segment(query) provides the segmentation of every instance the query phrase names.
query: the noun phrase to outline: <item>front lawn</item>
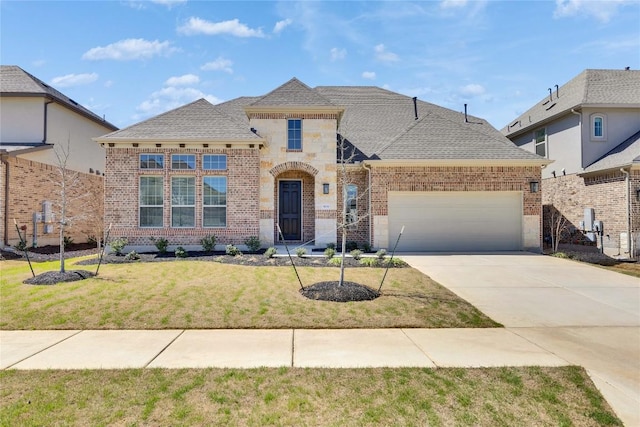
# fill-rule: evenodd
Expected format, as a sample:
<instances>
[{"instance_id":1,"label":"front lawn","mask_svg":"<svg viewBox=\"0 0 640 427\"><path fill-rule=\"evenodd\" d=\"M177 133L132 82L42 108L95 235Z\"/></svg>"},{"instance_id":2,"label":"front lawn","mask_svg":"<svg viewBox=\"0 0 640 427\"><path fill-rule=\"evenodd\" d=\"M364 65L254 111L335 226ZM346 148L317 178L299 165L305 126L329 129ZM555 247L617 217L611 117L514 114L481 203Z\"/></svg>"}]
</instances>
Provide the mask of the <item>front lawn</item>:
<instances>
[{"instance_id":1,"label":"front lawn","mask_svg":"<svg viewBox=\"0 0 640 427\"><path fill-rule=\"evenodd\" d=\"M0 285L0 329L11 330L46 329L189 329L212 328L383 328L406 327L435 328L486 327L500 326L465 301L413 268L396 268L389 271L380 297L372 301L341 303L309 300L299 293L300 286L291 267L262 267L230 265L209 261L178 260L167 262L116 264L101 265L98 277L48 286L25 285L21 282L31 276L28 266L23 260L2 261L2 275ZM352 268L346 270L345 279L378 289L385 269L377 268ZM303 267L298 270L305 286L324 281L338 280L339 269L332 267ZM58 262L34 263L35 274L58 269ZM95 270L96 266L74 265L71 259L67 264L67 270Z\"/></svg>"},{"instance_id":2,"label":"front lawn","mask_svg":"<svg viewBox=\"0 0 640 427\"><path fill-rule=\"evenodd\" d=\"M581 367L544 368L538 367L517 368L449 369L416 368L334 369L267 368L244 370L206 369L171 370L158 369L70 371L0 371L0 423L7 426L30 425L235 425L258 425L389 426L393 425L468 426L585 426L622 425Z\"/></svg>"}]
</instances>

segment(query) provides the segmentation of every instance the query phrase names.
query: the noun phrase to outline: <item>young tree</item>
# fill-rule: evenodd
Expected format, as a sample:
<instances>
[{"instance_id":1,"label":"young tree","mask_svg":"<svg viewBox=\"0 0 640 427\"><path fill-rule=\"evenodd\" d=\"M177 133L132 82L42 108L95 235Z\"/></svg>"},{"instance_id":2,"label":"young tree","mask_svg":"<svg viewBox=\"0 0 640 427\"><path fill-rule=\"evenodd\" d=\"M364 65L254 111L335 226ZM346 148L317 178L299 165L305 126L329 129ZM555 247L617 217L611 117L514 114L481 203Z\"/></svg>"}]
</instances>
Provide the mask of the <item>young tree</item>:
<instances>
[{"instance_id":1,"label":"young tree","mask_svg":"<svg viewBox=\"0 0 640 427\"><path fill-rule=\"evenodd\" d=\"M73 215L70 214L70 209L73 203L86 198L91 194L88 192L83 192L80 172L74 171L68 168L68 162L71 154L69 136L66 146L56 145L53 150L57 160L57 167L58 177L52 181L56 188L53 193L54 198L53 203L56 208L58 214L59 234L60 255L59 256L61 273L65 273L65 260L64 256L65 248L65 231L72 221L76 221L84 218L89 215L85 212Z\"/></svg>"}]
</instances>

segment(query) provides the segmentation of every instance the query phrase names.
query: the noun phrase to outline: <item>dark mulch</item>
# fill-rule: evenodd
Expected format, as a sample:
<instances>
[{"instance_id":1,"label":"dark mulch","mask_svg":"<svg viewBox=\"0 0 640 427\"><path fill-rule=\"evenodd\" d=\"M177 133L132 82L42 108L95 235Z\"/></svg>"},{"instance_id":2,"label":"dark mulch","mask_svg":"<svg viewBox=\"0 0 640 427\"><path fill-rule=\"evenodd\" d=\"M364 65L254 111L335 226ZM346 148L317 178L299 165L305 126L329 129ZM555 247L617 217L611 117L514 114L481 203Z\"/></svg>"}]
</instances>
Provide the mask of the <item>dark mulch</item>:
<instances>
[{"instance_id":1,"label":"dark mulch","mask_svg":"<svg viewBox=\"0 0 640 427\"><path fill-rule=\"evenodd\" d=\"M24 280L22 283L34 285L52 285L63 282L70 282L82 280L95 276L95 273L84 270L74 270L72 271L67 271L63 272L57 271L49 271Z\"/></svg>"},{"instance_id":2,"label":"dark mulch","mask_svg":"<svg viewBox=\"0 0 640 427\"><path fill-rule=\"evenodd\" d=\"M300 290L300 293L307 298L314 300L319 300L337 302L346 302L369 301L375 299L381 295L372 288L353 282L344 281L341 286L337 280L317 283Z\"/></svg>"},{"instance_id":3,"label":"dark mulch","mask_svg":"<svg viewBox=\"0 0 640 427\"><path fill-rule=\"evenodd\" d=\"M330 282L319 282L300 290L300 293L307 298L315 300L339 302L362 301L370 301L377 298L381 295L376 291L367 286L352 282L342 282L342 286L337 280Z\"/></svg>"}]
</instances>

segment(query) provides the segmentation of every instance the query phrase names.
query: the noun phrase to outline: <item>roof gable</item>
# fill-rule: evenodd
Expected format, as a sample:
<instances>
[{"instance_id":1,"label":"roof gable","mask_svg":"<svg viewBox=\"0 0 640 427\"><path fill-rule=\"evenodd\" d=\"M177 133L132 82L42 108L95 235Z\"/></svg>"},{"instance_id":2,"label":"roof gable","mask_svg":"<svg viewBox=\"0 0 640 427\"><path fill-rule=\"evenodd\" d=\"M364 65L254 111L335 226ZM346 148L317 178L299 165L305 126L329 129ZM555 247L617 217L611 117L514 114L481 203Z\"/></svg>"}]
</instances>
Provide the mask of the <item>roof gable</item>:
<instances>
[{"instance_id":1,"label":"roof gable","mask_svg":"<svg viewBox=\"0 0 640 427\"><path fill-rule=\"evenodd\" d=\"M584 169L584 173L594 172L604 170L623 167L633 164L640 164L640 131L638 131L599 159Z\"/></svg>"},{"instance_id":2,"label":"roof gable","mask_svg":"<svg viewBox=\"0 0 640 427\"><path fill-rule=\"evenodd\" d=\"M101 125L112 130L118 130L116 126L105 120L86 108L36 77L25 71L18 66L12 66L2 65L0 68L0 94L3 96L39 96L52 98L59 103Z\"/></svg>"},{"instance_id":3,"label":"roof gable","mask_svg":"<svg viewBox=\"0 0 640 427\"><path fill-rule=\"evenodd\" d=\"M152 140L165 141L214 140L231 141L246 140L252 142L261 141L260 137L251 132L247 125L229 116L220 108L203 99L200 99L191 103L151 118L97 139L100 141L111 142L119 140L124 141Z\"/></svg>"},{"instance_id":4,"label":"roof gable","mask_svg":"<svg viewBox=\"0 0 640 427\"><path fill-rule=\"evenodd\" d=\"M270 92L251 104L250 107L337 107L336 105L316 91L312 89L294 77L284 84Z\"/></svg>"},{"instance_id":5,"label":"roof gable","mask_svg":"<svg viewBox=\"0 0 640 427\"><path fill-rule=\"evenodd\" d=\"M587 69L562 86L558 87L555 91L550 88L550 94L537 103L502 129L502 134L512 137L536 127L561 115L569 114L572 109L584 106L593 106L640 107L640 70L601 70Z\"/></svg>"}]
</instances>

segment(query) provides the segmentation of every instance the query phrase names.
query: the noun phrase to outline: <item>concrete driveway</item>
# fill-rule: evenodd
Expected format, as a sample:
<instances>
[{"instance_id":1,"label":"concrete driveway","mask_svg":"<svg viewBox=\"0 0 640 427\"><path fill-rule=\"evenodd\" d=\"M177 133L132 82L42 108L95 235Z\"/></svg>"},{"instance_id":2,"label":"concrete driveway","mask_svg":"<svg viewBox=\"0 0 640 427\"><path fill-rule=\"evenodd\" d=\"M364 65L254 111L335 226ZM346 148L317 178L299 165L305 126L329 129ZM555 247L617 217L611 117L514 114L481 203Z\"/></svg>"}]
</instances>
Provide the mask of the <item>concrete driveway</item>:
<instances>
[{"instance_id":1,"label":"concrete driveway","mask_svg":"<svg viewBox=\"0 0 640 427\"><path fill-rule=\"evenodd\" d=\"M640 279L573 261L523 252L490 254L399 254L409 264L465 299L512 332L571 363L585 367L596 385L626 425L640 427Z\"/></svg>"}]
</instances>

